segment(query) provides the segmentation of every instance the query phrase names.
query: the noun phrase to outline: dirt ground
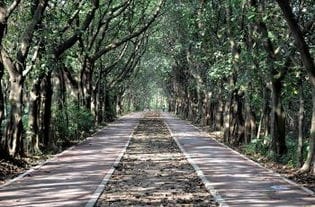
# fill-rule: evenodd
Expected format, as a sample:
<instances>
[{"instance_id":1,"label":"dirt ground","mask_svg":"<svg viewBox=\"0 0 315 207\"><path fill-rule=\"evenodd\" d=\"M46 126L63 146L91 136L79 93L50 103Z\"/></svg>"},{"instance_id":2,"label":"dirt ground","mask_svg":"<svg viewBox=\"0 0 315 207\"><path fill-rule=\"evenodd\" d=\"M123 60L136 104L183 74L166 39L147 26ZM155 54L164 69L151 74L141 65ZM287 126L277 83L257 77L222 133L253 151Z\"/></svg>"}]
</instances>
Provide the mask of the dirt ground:
<instances>
[{"instance_id":1,"label":"dirt ground","mask_svg":"<svg viewBox=\"0 0 315 207\"><path fill-rule=\"evenodd\" d=\"M20 160L14 159L9 160L7 159L0 159L0 185L11 179L12 179L22 173L23 173L30 168L30 167L35 166L42 162L43 160L47 159L47 155L46 157L40 157L24 158Z\"/></svg>"},{"instance_id":2,"label":"dirt ground","mask_svg":"<svg viewBox=\"0 0 315 207\"><path fill-rule=\"evenodd\" d=\"M175 142L171 137L164 123L158 118L154 118L159 115L151 112L141 121L132 138L129 146L119 165L117 167L111 179L107 185L96 206L102 207L107 206L187 206L217 206L201 181L194 171L192 167L188 162L180 151Z\"/></svg>"},{"instance_id":3,"label":"dirt ground","mask_svg":"<svg viewBox=\"0 0 315 207\"><path fill-rule=\"evenodd\" d=\"M16 165L15 163L2 159L0 159L0 185L6 182L5 181L5 180L13 178L16 175L22 173L25 169L25 167Z\"/></svg>"}]
</instances>

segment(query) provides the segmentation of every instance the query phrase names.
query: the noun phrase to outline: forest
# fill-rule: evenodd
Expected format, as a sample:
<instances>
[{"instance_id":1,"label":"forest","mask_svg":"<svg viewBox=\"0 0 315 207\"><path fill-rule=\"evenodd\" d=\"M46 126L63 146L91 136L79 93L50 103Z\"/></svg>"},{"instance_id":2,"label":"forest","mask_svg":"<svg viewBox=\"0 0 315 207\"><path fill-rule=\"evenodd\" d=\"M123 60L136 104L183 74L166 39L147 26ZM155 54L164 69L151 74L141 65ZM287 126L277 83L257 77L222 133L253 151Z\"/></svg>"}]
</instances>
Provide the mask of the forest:
<instances>
[{"instance_id":1,"label":"forest","mask_svg":"<svg viewBox=\"0 0 315 207\"><path fill-rule=\"evenodd\" d=\"M122 115L134 111L164 109L222 136L222 141L230 146L240 148L250 154L258 154L275 162L295 167L297 172L315 174L315 65L314 60L315 46L315 6L313 0L228 0L224 1L208 0L177 0L173 1L159 0L94 0L90 1L80 0L73 1L59 0L1 0L0 5L0 119L1 131L0 158L4 160L22 160L26 158L59 152L88 136L94 128L100 127Z\"/></svg>"}]
</instances>

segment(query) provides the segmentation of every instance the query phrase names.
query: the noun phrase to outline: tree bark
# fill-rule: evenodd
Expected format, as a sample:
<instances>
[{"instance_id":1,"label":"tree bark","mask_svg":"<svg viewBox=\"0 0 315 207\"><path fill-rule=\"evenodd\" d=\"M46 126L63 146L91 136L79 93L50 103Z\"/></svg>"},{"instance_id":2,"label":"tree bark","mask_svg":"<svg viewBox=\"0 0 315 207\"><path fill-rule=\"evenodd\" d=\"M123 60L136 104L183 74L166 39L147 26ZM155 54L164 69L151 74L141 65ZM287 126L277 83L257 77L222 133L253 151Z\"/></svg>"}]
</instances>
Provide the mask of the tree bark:
<instances>
[{"instance_id":1,"label":"tree bark","mask_svg":"<svg viewBox=\"0 0 315 207\"><path fill-rule=\"evenodd\" d=\"M17 76L12 76L10 77L11 81L9 98L10 104L10 114L6 130L6 149L5 149L9 155L14 157L19 156L23 157L25 156L24 151L24 143L22 135L23 133L23 125L22 121L23 109L23 91L24 79L21 75L17 74L15 75Z\"/></svg>"},{"instance_id":2,"label":"tree bark","mask_svg":"<svg viewBox=\"0 0 315 207\"><path fill-rule=\"evenodd\" d=\"M92 90L92 75L94 66L94 62L93 62L87 58L86 57L81 73L81 84L80 82L82 94L81 96L83 99L84 106L90 111L93 113L94 113L91 108L93 88Z\"/></svg>"},{"instance_id":3,"label":"tree bark","mask_svg":"<svg viewBox=\"0 0 315 207\"><path fill-rule=\"evenodd\" d=\"M5 67L8 71L10 79L10 93L9 97L10 103L10 115L6 130L6 149L10 156L25 156L24 148L23 131L23 125L22 121L23 113L23 91L25 76L24 78L23 73L26 67L26 62L29 51L33 40L34 32L38 29L38 25L40 24L43 17L43 14L47 6L48 0L39 0L33 5L32 10L32 20L27 24L26 28L21 37L18 50L14 61L5 50L4 48L1 48L1 55L3 63Z\"/></svg>"},{"instance_id":4,"label":"tree bark","mask_svg":"<svg viewBox=\"0 0 315 207\"><path fill-rule=\"evenodd\" d=\"M283 155L287 152L287 149L285 141L285 116L282 105L281 100L282 83L280 82L283 81L278 79L276 80L272 80L271 87L272 100L271 105L272 105L271 118L271 135L272 139L271 148L272 153L278 158Z\"/></svg>"},{"instance_id":5,"label":"tree bark","mask_svg":"<svg viewBox=\"0 0 315 207\"><path fill-rule=\"evenodd\" d=\"M42 82L42 88L41 90L43 91L42 98L44 106L43 116L42 121L42 126L43 142L44 146L48 148L55 148L52 136L51 135L51 121L52 113L51 109L52 103L52 99L53 93L51 79L51 72L49 72L44 78Z\"/></svg>"},{"instance_id":6,"label":"tree bark","mask_svg":"<svg viewBox=\"0 0 315 207\"><path fill-rule=\"evenodd\" d=\"M312 101L313 107L312 120L310 132L309 150L306 162L304 164L301 169L301 171L309 171L311 168L311 164L313 161L313 167L315 169L315 155L314 151L315 137L315 65L314 60L310 52L309 46L307 44L304 38L304 36L293 13L293 11L288 0L276 0L279 6L282 11L285 18L295 40L296 47L300 53L303 64L305 68L309 75L311 86L312 84ZM313 173L315 175L315 170L313 169Z\"/></svg>"},{"instance_id":7,"label":"tree bark","mask_svg":"<svg viewBox=\"0 0 315 207\"><path fill-rule=\"evenodd\" d=\"M43 77L39 77L34 81L32 90L30 93L29 113L29 118L28 125L29 127L28 136L31 142L29 152L33 154L40 154L41 152L39 145L40 140L39 139L39 126L38 121L39 123L40 105L40 85L42 78Z\"/></svg>"},{"instance_id":8,"label":"tree bark","mask_svg":"<svg viewBox=\"0 0 315 207\"><path fill-rule=\"evenodd\" d=\"M0 62L0 126L2 126L2 124L4 117L5 101L3 93L2 84L3 81L2 80L4 73L3 63L2 65ZM2 153L5 154L4 143L2 142L5 142L5 139L2 139L5 137L2 137L3 133L1 129L0 132L0 156ZM2 60L0 57L0 61Z\"/></svg>"},{"instance_id":9,"label":"tree bark","mask_svg":"<svg viewBox=\"0 0 315 207\"><path fill-rule=\"evenodd\" d=\"M303 130L304 112L304 103L303 88L303 84L302 79L299 83L299 105L298 122L298 136L297 153L297 163L298 167L301 167L302 165L302 159L303 141Z\"/></svg>"}]
</instances>

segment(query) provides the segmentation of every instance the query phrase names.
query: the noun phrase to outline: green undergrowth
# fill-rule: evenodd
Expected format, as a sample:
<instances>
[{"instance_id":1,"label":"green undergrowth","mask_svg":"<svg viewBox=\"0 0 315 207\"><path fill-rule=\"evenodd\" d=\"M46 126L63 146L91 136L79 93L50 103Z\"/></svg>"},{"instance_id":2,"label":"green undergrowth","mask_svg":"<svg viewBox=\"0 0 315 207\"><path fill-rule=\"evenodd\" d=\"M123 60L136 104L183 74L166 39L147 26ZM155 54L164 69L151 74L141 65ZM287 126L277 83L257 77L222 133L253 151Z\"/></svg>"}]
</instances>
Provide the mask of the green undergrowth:
<instances>
[{"instance_id":1,"label":"green undergrowth","mask_svg":"<svg viewBox=\"0 0 315 207\"><path fill-rule=\"evenodd\" d=\"M269 137L263 137L258 139L254 139L248 144L242 146L242 151L247 155L253 156L256 157L264 157L268 160L274 161L279 163L293 167L298 167L298 162L296 158L297 150L297 140L292 137L288 136L286 140L287 152L286 154L280 157L275 157L275 156L271 154L270 147L271 138ZM305 160L307 155L308 149L308 145L307 141L303 141L302 156L303 160Z\"/></svg>"},{"instance_id":2,"label":"green undergrowth","mask_svg":"<svg viewBox=\"0 0 315 207\"><path fill-rule=\"evenodd\" d=\"M92 115L88 110L83 107L81 107L74 103L69 103L66 107L62 108L65 110L60 110L56 108L54 110L54 114L55 114L54 118L53 127L55 135L55 139L56 143L64 148L68 147L77 142L83 139L95 130L94 119Z\"/></svg>"}]
</instances>

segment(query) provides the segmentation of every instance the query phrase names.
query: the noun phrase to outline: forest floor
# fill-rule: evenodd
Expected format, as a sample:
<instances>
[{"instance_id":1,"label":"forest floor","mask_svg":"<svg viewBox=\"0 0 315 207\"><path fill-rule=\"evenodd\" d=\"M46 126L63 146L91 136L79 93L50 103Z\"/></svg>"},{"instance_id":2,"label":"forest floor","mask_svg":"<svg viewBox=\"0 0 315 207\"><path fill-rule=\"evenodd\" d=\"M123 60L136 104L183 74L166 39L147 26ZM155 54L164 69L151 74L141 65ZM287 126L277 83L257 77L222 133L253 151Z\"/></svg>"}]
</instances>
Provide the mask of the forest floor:
<instances>
[{"instance_id":1,"label":"forest floor","mask_svg":"<svg viewBox=\"0 0 315 207\"><path fill-rule=\"evenodd\" d=\"M97 206L144 206L148 205L159 206L197 206L217 206L212 197L209 193L200 179L196 174L194 170L178 147L176 143L171 136L163 121L153 112L147 114L145 118L141 120L137 128L123 157L98 201Z\"/></svg>"},{"instance_id":2,"label":"forest floor","mask_svg":"<svg viewBox=\"0 0 315 207\"><path fill-rule=\"evenodd\" d=\"M26 158L24 158L20 160L13 160L0 159L0 185L4 184L7 181L23 173L30 168L39 164L42 162L43 162L49 158L51 156L43 155L41 156L37 156Z\"/></svg>"},{"instance_id":3,"label":"forest floor","mask_svg":"<svg viewBox=\"0 0 315 207\"><path fill-rule=\"evenodd\" d=\"M25 169L24 165L20 166L13 162L8 161L3 159L0 159L0 185L6 182L5 181L5 180L13 178L14 176L23 172L26 168Z\"/></svg>"},{"instance_id":4,"label":"forest floor","mask_svg":"<svg viewBox=\"0 0 315 207\"><path fill-rule=\"evenodd\" d=\"M100 130L92 136L87 138L82 142L60 153L45 161L44 163L32 168L16 178L8 181L4 184L0 186L0 206L22 207L35 207L58 206L62 207L71 206L84 206L87 204L94 204L94 198L99 195L96 190L100 187L105 175L109 175L112 170L113 165L120 156L137 124L143 113L132 113L121 117Z\"/></svg>"},{"instance_id":5,"label":"forest floor","mask_svg":"<svg viewBox=\"0 0 315 207\"><path fill-rule=\"evenodd\" d=\"M39 155L34 156L30 156L20 159L15 159L11 158L10 160L6 159L0 157L0 185L1 185L10 180L25 172L27 170L42 163L51 158L55 155L71 147L80 143L85 140L81 136L79 139L73 140L54 152L51 151L47 153L43 153ZM92 129L88 132L84 133L85 137L91 136L92 134L96 132L96 129ZM103 127L107 124L100 126Z\"/></svg>"},{"instance_id":6,"label":"forest floor","mask_svg":"<svg viewBox=\"0 0 315 207\"><path fill-rule=\"evenodd\" d=\"M52 154L51 153L49 154L44 154L36 156L21 158L23 159L13 159L9 160L0 158L0 185L1 185L23 173L27 170L44 162L48 159L52 157L56 153ZM74 145L80 143L79 141L74 143L72 144ZM59 153L66 149L62 149L62 150L57 153Z\"/></svg>"},{"instance_id":7,"label":"forest floor","mask_svg":"<svg viewBox=\"0 0 315 207\"><path fill-rule=\"evenodd\" d=\"M265 168L270 169L282 175L282 176L295 182L302 186L306 187L315 192L315 176L310 174L311 173L298 173L299 169L291 166L275 162L259 154L250 154L246 153L242 147L228 146L232 148L238 152L245 155L249 158L265 167ZM214 138L220 142L223 143L223 134L219 132L208 132L206 128L199 127L208 133L212 138Z\"/></svg>"}]
</instances>

